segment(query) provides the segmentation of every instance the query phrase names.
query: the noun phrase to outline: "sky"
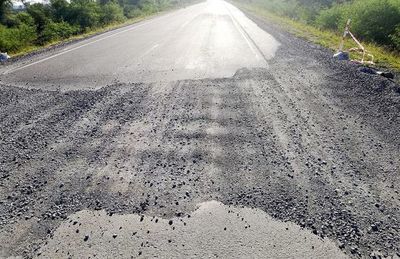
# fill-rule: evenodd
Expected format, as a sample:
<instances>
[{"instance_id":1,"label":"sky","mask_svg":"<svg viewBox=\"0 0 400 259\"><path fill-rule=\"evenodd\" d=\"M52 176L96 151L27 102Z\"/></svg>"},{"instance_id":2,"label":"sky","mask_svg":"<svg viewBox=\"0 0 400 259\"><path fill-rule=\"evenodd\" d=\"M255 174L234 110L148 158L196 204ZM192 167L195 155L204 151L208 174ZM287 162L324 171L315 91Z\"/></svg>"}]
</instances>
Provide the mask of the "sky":
<instances>
[{"instance_id":1,"label":"sky","mask_svg":"<svg viewBox=\"0 0 400 259\"><path fill-rule=\"evenodd\" d=\"M15 8L19 8L23 7L23 5L21 1L19 0L14 0L13 3L13 7ZM50 1L46 0L26 0L27 3L47 3Z\"/></svg>"}]
</instances>

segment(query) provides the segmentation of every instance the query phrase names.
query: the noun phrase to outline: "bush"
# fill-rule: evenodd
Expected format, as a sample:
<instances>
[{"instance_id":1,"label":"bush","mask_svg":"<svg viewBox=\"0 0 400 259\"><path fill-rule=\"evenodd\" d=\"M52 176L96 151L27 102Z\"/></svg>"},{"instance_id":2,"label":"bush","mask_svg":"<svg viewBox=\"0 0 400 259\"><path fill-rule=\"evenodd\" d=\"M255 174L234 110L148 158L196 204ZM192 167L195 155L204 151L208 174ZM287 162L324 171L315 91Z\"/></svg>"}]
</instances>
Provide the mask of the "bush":
<instances>
[{"instance_id":1,"label":"bush","mask_svg":"<svg viewBox=\"0 0 400 259\"><path fill-rule=\"evenodd\" d=\"M316 20L316 25L321 28L342 31L348 18L352 19L351 29L354 34L361 39L380 44L390 46L395 46L398 48L396 27L400 26L400 1L396 0L356 0L350 3L332 6L331 8L321 11Z\"/></svg>"},{"instance_id":2,"label":"bush","mask_svg":"<svg viewBox=\"0 0 400 259\"><path fill-rule=\"evenodd\" d=\"M51 9L54 20L59 22L63 21L67 18L69 10L69 2L68 2L65 0L50 0L51 5Z\"/></svg>"},{"instance_id":3,"label":"bush","mask_svg":"<svg viewBox=\"0 0 400 259\"><path fill-rule=\"evenodd\" d=\"M127 18L132 18L139 17L143 15L143 12L138 8L132 8L126 12L128 13L126 14Z\"/></svg>"},{"instance_id":4,"label":"bush","mask_svg":"<svg viewBox=\"0 0 400 259\"><path fill-rule=\"evenodd\" d=\"M40 36L40 40L39 40L41 44L58 40L66 39L79 32L79 27L77 26L73 26L65 22L56 23L54 22L49 22L45 27L41 35Z\"/></svg>"},{"instance_id":5,"label":"bush","mask_svg":"<svg viewBox=\"0 0 400 259\"><path fill-rule=\"evenodd\" d=\"M37 37L35 27L23 24L19 26L14 28L7 28L4 26L0 25L0 51L5 52L14 52L28 46L33 45Z\"/></svg>"},{"instance_id":6,"label":"bush","mask_svg":"<svg viewBox=\"0 0 400 259\"><path fill-rule=\"evenodd\" d=\"M155 6L153 1L149 0L141 0L139 3L140 8L142 13L147 14L151 14L157 12L157 6Z\"/></svg>"},{"instance_id":7,"label":"bush","mask_svg":"<svg viewBox=\"0 0 400 259\"><path fill-rule=\"evenodd\" d=\"M79 25L83 31L93 28L98 26L100 22L100 6L96 2L89 0L73 0L70 5L66 21L70 23L70 24Z\"/></svg>"},{"instance_id":8,"label":"bush","mask_svg":"<svg viewBox=\"0 0 400 259\"><path fill-rule=\"evenodd\" d=\"M396 50L400 52L400 24L399 24L396 29L394 33L390 36L393 46L397 49Z\"/></svg>"},{"instance_id":9,"label":"bush","mask_svg":"<svg viewBox=\"0 0 400 259\"><path fill-rule=\"evenodd\" d=\"M333 7L328 9L322 10L316 19L315 24L320 28L332 30L339 30L343 29L348 18L346 18L347 14L347 5L334 5Z\"/></svg>"},{"instance_id":10,"label":"bush","mask_svg":"<svg viewBox=\"0 0 400 259\"><path fill-rule=\"evenodd\" d=\"M391 44L390 35L394 33L396 26L400 24L400 1L378 0L357 0L352 3L349 9L349 16L351 16L352 22L352 29L355 34L366 40L373 41L380 44L389 45Z\"/></svg>"},{"instance_id":11,"label":"bush","mask_svg":"<svg viewBox=\"0 0 400 259\"><path fill-rule=\"evenodd\" d=\"M26 24L27 25L34 26L34 19L28 13L24 12L20 12L16 14L16 20L18 21L18 25Z\"/></svg>"},{"instance_id":12,"label":"bush","mask_svg":"<svg viewBox=\"0 0 400 259\"><path fill-rule=\"evenodd\" d=\"M28 13L24 12L19 12L16 14L12 14L7 16L5 21L6 22L2 23L8 27L17 27L23 24L29 25L32 26L34 25L34 21L33 19Z\"/></svg>"},{"instance_id":13,"label":"bush","mask_svg":"<svg viewBox=\"0 0 400 259\"><path fill-rule=\"evenodd\" d=\"M298 11L297 13L298 4L297 2L293 0L289 1L277 1L275 0L270 2L272 3L268 5L268 8L272 11L281 15L284 15L289 17L293 19L297 19L298 17Z\"/></svg>"},{"instance_id":14,"label":"bush","mask_svg":"<svg viewBox=\"0 0 400 259\"><path fill-rule=\"evenodd\" d=\"M120 6L120 5L114 2L109 2L102 6L102 10L101 20L102 24L109 24L115 22L122 22L126 19L124 15L123 10Z\"/></svg>"},{"instance_id":15,"label":"bush","mask_svg":"<svg viewBox=\"0 0 400 259\"><path fill-rule=\"evenodd\" d=\"M45 25L51 21L51 11L49 7L49 6L43 4L37 3L30 5L27 8L27 12L33 19L37 29L37 33L41 33L45 27Z\"/></svg>"},{"instance_id":16,"label":"bush","mask_svg":"<svg viewBox=\"0 0 400 259\"><path fill-rule=\"evenodd\" d=\"M0 23L2 23L6 20L6 16L8 15L10 11L10 7L12 6L12 1L10 0L0 0Z\"/></svg>"}]
</instances>

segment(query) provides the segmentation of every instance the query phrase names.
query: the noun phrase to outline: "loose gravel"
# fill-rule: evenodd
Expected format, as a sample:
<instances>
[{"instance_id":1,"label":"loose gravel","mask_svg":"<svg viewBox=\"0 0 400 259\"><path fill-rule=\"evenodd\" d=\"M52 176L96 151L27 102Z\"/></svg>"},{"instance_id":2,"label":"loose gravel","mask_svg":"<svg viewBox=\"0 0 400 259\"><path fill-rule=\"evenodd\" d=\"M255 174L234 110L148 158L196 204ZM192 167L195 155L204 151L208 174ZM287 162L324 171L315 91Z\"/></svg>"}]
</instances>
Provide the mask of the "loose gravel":
<instances>
[{"instance_id":1,"label":"loose gravel","mask_svg":"<svg viewBox=\"0 0 400 259\"><path fill-rule=\"evenodd\" d=\"M379 76L360 73L358 65L331 60L331 52L280 31L277 27L252 17L259 25L277 38L283 44L267 69L241 69L231 78L192 80L146 84L117 84L94 91L79 90L66 92L19 88L5 85L0 85L0 256L13 256L34 257L68 216L82 210L104 210L111 215L133 213L170 219L189 215L200 202L215 200L227 205L242 206L261 209L276 219L293 222L321 237L332 239L339 248L352 257L377 257L400 256L400 158L400 87L393 82ZM83 236L89 242L91 237Z\"/></svg>"}]
</instances>

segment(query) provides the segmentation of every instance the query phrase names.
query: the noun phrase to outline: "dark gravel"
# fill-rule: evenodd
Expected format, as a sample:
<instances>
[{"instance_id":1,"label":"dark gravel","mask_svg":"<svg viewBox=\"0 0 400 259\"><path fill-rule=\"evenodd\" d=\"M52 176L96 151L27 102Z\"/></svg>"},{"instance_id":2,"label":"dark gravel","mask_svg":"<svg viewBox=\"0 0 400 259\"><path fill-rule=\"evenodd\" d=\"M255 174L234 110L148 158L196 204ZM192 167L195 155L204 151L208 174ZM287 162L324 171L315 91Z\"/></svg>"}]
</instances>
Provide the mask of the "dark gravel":
<instances>
[{"instance_id":1,"label":"dark gravel","mask_svg":"<svg viewBox=\"0 0 400 259\"><path fill-rule=\"evenodd\" d=\"M400 86L379 76L361 73L356 65L331 59L331 52L284 33L274 26L252 17L260 26L273 35L283 44L268 69L242 69L232 78L219 79L189 80L168 83L115 85L95 91L77 91L65 92L23 89L4 85L0 87L0 256L17 255L32 257L60 223L70 214L83 209L105 209L110 213L135 213L165 217L184 216L190 213L198 202L212 200L234 205L260 208L276 218L297 223L319 236L331 238L348 254L354 257L392 256L400 253L400 214L399 210L400 170ZM89 234L83 232L85 240L89 240Z\"/></svg>"}]
</instances>

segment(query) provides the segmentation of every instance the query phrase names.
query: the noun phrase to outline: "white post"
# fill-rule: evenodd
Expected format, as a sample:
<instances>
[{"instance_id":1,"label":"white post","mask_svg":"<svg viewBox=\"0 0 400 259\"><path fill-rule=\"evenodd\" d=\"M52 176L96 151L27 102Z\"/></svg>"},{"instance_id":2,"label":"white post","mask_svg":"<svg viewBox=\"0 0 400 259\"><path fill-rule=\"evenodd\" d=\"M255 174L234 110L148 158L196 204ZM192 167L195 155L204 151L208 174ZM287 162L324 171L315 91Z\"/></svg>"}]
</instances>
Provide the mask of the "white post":
<instances>
[{"instance_id":1,"label":"white post","mask_svg":"<svg viewBox=\"0 0 400 259\"><path fill-rule=\"evenodd\" d=\"M347 23L346 24L344 33L342 37L342 40L340 44L339 49L340 52L343 51L344 46L344 42L345 38L349 32L350 22L351 24L351 19L348 19Z\"/></svg>"}]
</instances>

